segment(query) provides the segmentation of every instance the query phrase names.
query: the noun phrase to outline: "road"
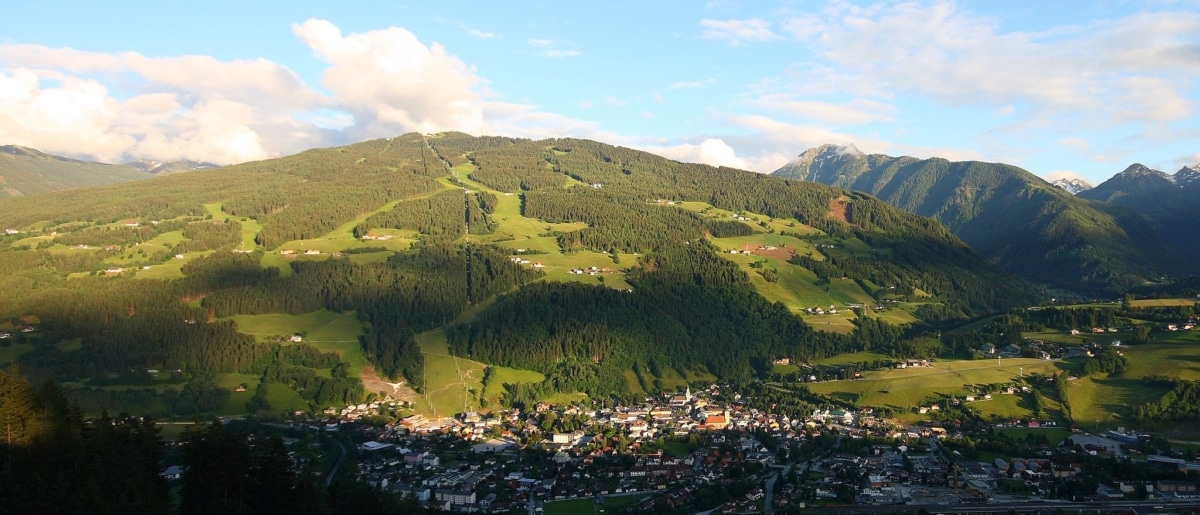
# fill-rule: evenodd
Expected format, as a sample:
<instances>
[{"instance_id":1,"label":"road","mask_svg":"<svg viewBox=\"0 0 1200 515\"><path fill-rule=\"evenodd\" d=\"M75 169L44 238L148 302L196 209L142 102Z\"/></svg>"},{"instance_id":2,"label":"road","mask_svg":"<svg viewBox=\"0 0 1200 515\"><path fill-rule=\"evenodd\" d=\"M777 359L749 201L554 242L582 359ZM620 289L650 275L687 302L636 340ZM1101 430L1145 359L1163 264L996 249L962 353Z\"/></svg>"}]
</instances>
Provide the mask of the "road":
<instances>
[{"instance_id":1,"label":"road","mask_svg":"<svg viewBox=\"0 0 1200 515\"><path fill-rule=\"evenodd\" d=\"M782 475L786 476L789 472L792 465L788 465L782 469L782 471L770 477L767 481L765 486L764 511L765 515L770 515L773 511L773 494L774 486L778 478Z\"/></svg>"},{"instance_id":2,"label":"road","mask_svg":"<svg viewBox=\"0 0 1200 515\"><path fill-rule=\"evenodd\" d=\"M327 477L325 483L327 488L332 482L347 453L347 450L344 444L340 441L334 440L341 449L341 453Z\"/></svg>"},{"instance_id":3,"label":"road","mask_svg":"<svg viewBox=\"0 0 1200 515\"><path fill-rule=\"evenodd\" d=\"M922 510L938 513L1007 513L1013 510L1024 513L1045 510L1055 510L1060 508L1070 510L1082 510L1094 512L1107 512L1113 510L1136 508L1164 507L1171 512L1177 512L1182 510L1200 508L1200 503L1192 500L1185 502L1157 501L1121 501L1106 503L1032 502L1024 503L965 504L957 505L892 505L886 506L850 505L839 507L830 506L822 507L821 513L891 513L904 512L911 513L917 510Z\"/></svg>"}]
</instances>

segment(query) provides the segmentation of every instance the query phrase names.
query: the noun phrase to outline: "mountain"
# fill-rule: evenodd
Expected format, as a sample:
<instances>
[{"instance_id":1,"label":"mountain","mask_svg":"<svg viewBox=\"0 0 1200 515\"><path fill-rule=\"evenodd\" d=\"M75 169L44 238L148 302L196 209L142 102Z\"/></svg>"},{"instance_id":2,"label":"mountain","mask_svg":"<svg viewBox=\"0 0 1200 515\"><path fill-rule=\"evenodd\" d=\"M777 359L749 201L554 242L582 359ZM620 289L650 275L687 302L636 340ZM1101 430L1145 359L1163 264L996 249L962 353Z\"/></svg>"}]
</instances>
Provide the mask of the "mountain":
<instances>
[{"instance_id":1,"label":"mountain","mask_svg":"<svg viewBox=\"0 0 1200 515\"><path fill-rule=\"evenodd\" d=\"M1172 177L1173 182L1183 191L1188 193L1194 197L1200 197L1200 164L1190 167L1183 167L1175 173Z\"/></svg>"},{"instance_id":2,"label":"mountain","mask_svg":"<svg viewBox=\"0 0 1200 515\"><path fill-rule=\"evenodd\" d=\"M693 380L738 381L767 376L775 359L811 360L864 349L887 353L905 337L899 324L928 328L1037 302L1035 291L988 264L938 222L898 210L868 195L732 169L681 163L639 151L576 139L533 140L448 134L411 134L239 165L0 202L0 225L17 233L0 236L0 327L33 344L13 343L21 372L36 380L55 379L88 409L189 416L199 413L320 411L333 404L362 402L366 392L399 391L393 380L428 396L419 409L442 413L562 392L610 395L638 394ZM526 384L482 386L489 364L521 369Z\"/></svg>"},{"instance_id":3,"label":"mountain","mask_svg":"<svg viewBox=\"0 0 1200 515\"><path fill-rule=\"evenodd\" d=\"M0 198L31 195L54 191L130 181L146 178L146 173L131 167L82 161L46 154L34 149L12 145L0 146Z\"/></svg>"},{"instance_id":4,"label":"mountain","mask_svg":"<svg viewBox=\"0 0 1200 515\"><path fill-rule=\"evenodd\" d=\"M125 165L145 172L155 176L168 175L176 173L182 173L219 167L219 165L208 162L202 162L187 160L164 162L143 159L125 163Z\"/></svg>"},{"instance_id":5,"label":"mountain","mask_svg":"<svg viewBox=\"0 0 1200 515\"><path fill-rule=\"evenodd\" d=\"M1076 178L1061 178L1051 182L1052 185L1060 188L1074 195L1077 195L1081 192L1092 188L1092 186L1084 180Z\"/></svg>"},{"instance_id":6,"label":"mountain","mask_svg":"<svg viewBox=\"0 0 1200 515\"><path fill-rule=\"evenodd\" d=\"M772 176L805 180L868 193L906 211L937 219L990 262L1031 281L1067 291L1092 294L1113 294L1186 265L1143 219L1125 209L1092 203L1051 185L1024 170L1009 165L977 162L951 162L941 158L925 159L864 154L853 147L826 145L806 151ZM1099 187L1079 194L1082 198L1103 189Z\"/></svg>"},{"instance_id":7,"label":"mountain","mask_svg":"<svg viewBox=\"0 0 1200 515\"><path fill-rule=\"evenodd\" d=\"M1200 243L1190 236L1200 218L1200 182L1196 181L1200 174L1199 167L1184 167L1173 175L1149 168L1141 164L1134 164L1094 188L1081 193L1080 197L1130 210L1144 218L1153 229L1170 240L1182 255L1195 256L1200 250Z\"/></svg>"}]
</instances>

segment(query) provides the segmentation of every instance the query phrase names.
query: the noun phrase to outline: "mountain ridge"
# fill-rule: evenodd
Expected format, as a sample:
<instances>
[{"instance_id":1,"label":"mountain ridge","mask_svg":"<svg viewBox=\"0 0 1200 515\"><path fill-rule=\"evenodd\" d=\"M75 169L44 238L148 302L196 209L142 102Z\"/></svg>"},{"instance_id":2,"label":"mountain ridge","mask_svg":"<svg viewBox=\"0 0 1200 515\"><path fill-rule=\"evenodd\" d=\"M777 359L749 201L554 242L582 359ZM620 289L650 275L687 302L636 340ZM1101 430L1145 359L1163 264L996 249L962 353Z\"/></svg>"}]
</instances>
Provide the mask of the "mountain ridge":
<instances>
[{"instance_id":1,"label":"mountain ridge","mask_svg":"<svg viewBox=\"0 0 1200 515\"><path fill-rule=\"evenodd\" d=\"M989 261L1030 280L1064 290L1085 293L1115 293L1179 266L1182 260L1174 249L1163 252L1151 252L1147 249L1165 249L1162 239L1146 222L1128 211L1092 204L1082 196L1073 195L1020 168L1000 163L954 162L941 158L921 159L906 156L854 155L837 151L838 146L828 145L807 150L795 160L774 172L773 176L818 182L874 195L900 209L939 220ZM1132 173L1148 173L1136 168Z\"/></svg>"}]
</instances>

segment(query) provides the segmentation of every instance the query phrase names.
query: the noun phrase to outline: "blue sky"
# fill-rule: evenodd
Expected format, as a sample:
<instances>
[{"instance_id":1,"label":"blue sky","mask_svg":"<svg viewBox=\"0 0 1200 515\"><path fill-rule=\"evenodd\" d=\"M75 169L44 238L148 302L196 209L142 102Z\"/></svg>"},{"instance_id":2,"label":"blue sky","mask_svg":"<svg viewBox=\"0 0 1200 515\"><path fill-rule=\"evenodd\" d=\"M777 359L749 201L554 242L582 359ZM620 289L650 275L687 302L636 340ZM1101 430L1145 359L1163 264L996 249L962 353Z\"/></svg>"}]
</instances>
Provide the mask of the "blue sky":
<instances>
[{"instance_id":1,"label":"blue sky","mask_svg":"<svg viewBox=\"0 0 1200 515\"><path fill-rule=\"evenodd\" d=\"M211 2L24 2L8 7L0 23L0 142L105 161L184 158L231 163L414 131L445 131L530 137L576 136L648 150L673 158L770 172L804 150L825 143L852 143L867 152L1008 162L1043 176L1077 174L1096 184L1136 161L1169 172L1200 162L1200 89L1200 2L1041 2L937 1L906 3L721 1L701 2L606 2L604 6L566 2Z\"/></svg>"}]
</instances>

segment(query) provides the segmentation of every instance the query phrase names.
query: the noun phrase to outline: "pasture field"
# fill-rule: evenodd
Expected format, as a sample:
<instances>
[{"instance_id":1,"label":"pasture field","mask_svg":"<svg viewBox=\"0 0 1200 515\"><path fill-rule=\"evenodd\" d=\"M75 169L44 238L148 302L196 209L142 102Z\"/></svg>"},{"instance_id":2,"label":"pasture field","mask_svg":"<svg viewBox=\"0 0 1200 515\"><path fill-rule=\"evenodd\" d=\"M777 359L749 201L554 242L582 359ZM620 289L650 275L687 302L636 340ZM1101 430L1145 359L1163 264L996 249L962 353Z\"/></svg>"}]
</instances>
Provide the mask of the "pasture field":
<instances>
[{"instance_id":1,"label":"pasture field","mask_svg":"<svg viewBox=\"0 0 1200 515\"><path fill-rule=\"evenodd\" d=\"M591 498L573 499L547 502L544 506L544 515L575 515L609 513L623 513L626 509L635 505L645 499L646 495L642 494L631 494L633 495L605 496L603 504L598 504Z\"/></svg>"},{"instance_id":2,"label":"pasture field","mask_svg":"<svg viewBox=\"0 0 1200 515\"><path fill-rule=\"evenodd\" d=\"M1025 439L1027 435L1045 436L1050 446L1056 446L1071 435L1070 429L1062 427L1054 427L1050 428L1004 428L997 431L1004 434L1015 440L1021 440Z\"/></svg>"},{"instance_id":3,"label":"pasture field","mask_svg":"<svg viewBox=\"0 0 1200 515\"><path fill-rule=\"evenodd\" d=\"M21 356L37 348L33 343L18 343L8 340L9 345L0 346L0 365L5 365L9 363L14 363Z\"/></svg>"},{"instance_id":4,"label":"pasture field","mask_svg":"<svg viewBox=\"0 0 1200 515\"><path fill-rule=\"evenodd\" d=\"M424 401L418 401L413 408L420 414L447 416L456 413L475 410L479 408L479 397L483 390L483 372L487 365L482 363L457 357L450 355L444 331L439 328L417 335L417 341L421 348L424 360Z\"/></svg>"},{"instance_id":5,"label":"pasture field","mask_svg":"<svg viewBox=\"0 0 1200 515\"><path fill-rule=\"evenodd\" d=\"M279 314L249 315L236 315L228 318L236 323L240 332L254 336L260 341L265 342L272 341L279 337L287 337L299 333L304 335L303 341L324 352L336 352L350 365L349 376L359 377L361 368L370 365L358 341L363 329L354 312L336 313L324 310L299 315Z\"/></svg>"},{"instance_id":6,"label":"pasture field","mask_svg":"<svg viewBox=\"0 0 1200 515\"><path fill-rule=\"evenodd\" d=\"M162 264L150 265L150 269L140 269L135 272L135 278L142 279L167 280L178 279L184 277L182 270L183 266L190 261L210 254L215 251L207 250L209 251L190 252L183 255L183 258L172 258Z\"/></svg>"},{"instance_id":7,"label":"pasture field","mask_svg":"<svg viewBox=\"0 0 1200 515\"><path fill-rule=\"evenodd\" d=\"M807 385L811 391L863 407L889 407L899 412L906 412L930 399L953 395L961 397L973 392L976 386L1011 382L1022 372L1026 375L1037 373L1045 375L1052 374L1061 369L1057 362L1023 358L1003 360L1000 365L990 360L938 361L925 368L890 369L863 372L863 379L819 382ZM997 415L1012 415L1016 410L1001 403L994 408ZM981 401L971 405L990 411L985 404L997 401L994 397L991 401ZM851 358L839 356L846 363L864 361L863 357Z\"/></svg>"},{"instance_id":8,"label":"pasture field","mask_svg":"<svg viewBox=\"0 0 1200 515\"><path fill-rule=\"evenodd\" d=\"M507 367L493 365L488 368L489 372L487 380L483 387L483 397L487 400L489 405L495 405L504 392L504 384L539 383L545 380L545 375L535 371L515 369Z\"/></svg>"},{"instance_id":9,"label":"pasture field","mask_svg":"<svg viewBox=\"0 0 1200 515\"><path fill-rule=\"evenodd\" d=\"M1156 299L1133 300L1131 304L1134 307L1159 307L1182 306L1191 306L1200 303L1200 297L1195 298Z\"/></svg>"},{"instance_id":10,"label":"pasture field","mask_svg":"<svg viewBox=\"0 0 1200 515\"><path fill-rule=\"evenodd\" d=\"M204 204L204 208L213 220L218 220L222 221L233 218L241 224L241 242L237 248L250 251L258 247L255 240L256 236L262 229L262 225L256 220L245 217L235 217L223 212L223 203L212 203L208 204Z\"/></svg>"},{"instance_id":11,"label":"pasture field","mask_svg":"<svg viewBox=\"0 0 1200 515\"><path fill-rule=\"evenodd\" d=\"M1168 343L1156 343L1120 348L1129 362L1127 369L1120 374L1089 376L1069 383L1068 395L1073 417L1076 422L1089 427L1113 428L1120 426L1136 426L1135 422L1131 419L1132 407L1157 400L1170 389L1164 386L1150 385L1143 382L1142 377L1159 375L1186 380L1200 380L1200 346L1195 345L1195 331L1172 333L1160 333ZM1177 434L1196 434L1194 424L1182 423L1163 428Z\"/></svg>"}]
</instances>

